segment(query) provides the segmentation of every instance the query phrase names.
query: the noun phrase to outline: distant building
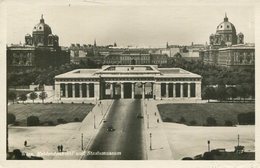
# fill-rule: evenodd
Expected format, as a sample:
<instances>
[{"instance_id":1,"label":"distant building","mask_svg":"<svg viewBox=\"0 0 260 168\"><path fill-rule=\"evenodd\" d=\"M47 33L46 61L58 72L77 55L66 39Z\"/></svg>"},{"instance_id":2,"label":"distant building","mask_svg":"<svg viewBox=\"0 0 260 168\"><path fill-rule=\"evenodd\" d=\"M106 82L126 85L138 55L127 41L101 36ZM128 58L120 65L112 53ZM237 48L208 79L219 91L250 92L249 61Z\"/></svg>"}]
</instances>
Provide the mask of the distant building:
<instances>
[{"instance_id":1,"label":"distant building","mask_svg":"<svg viewBox=\"0 0 260 168\"><path fill-rule=\"evenodd\" d=\"M165 54L152 54L147 51L137 50L127 50L129 51L119 52L112 52L104 58L104 64L109 65L151 65L149 64L156 65L160 65L167 64L168 56Z\"/></svg>"},{"instance_id":2,"label":"distant building","mask_svg":"<svg viewBox=\"0 0 260 168\"><path fill-rule=\"evenodd\" d=\"M7 47L7 61L8 71L17 71L26 70L34 68L45 68L51 66L55 67L70 62L69 53L69 49L59 46L59 36L52 34L51 27L46 24L42 16L39 24L35 25L32 32L32 37L30 34L26 34L25 39L25 44L11 45Z\"/></svg>"},{"instance_id":3,"label":"distant building","mask_svg":"<svg viewBox=\"0 0 260 168\"><path fill-rule=\"evenodd\" d=\"M244 41L244 37L243 33L236 33L236 29L234 25L230 22L228 20L227 16L225 15L224 21L220 23L217 27L216 33L211 35L210 35L209 39L210 41L210 45L205 47L205 49L201 49L199 55L201 59L203 62L222 66L235 67L247 67L254 68L255 62L255 48L254 44L245 44Z\"/></svg>"}]
</instances>

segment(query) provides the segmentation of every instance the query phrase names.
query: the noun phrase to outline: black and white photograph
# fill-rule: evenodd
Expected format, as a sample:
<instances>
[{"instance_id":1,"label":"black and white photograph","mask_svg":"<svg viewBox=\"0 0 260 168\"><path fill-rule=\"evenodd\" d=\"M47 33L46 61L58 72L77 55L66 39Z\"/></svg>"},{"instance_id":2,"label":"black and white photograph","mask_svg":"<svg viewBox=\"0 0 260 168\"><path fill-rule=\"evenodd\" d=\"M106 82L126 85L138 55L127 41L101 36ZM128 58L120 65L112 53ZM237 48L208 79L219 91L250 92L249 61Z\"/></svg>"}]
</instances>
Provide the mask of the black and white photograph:
<instances>
[{"instance_id":1,"label":"black and white photograph","mask_svg":"<svg viewBox=\"0 0 260 168\"><path fill-rule=\"evenodd\" d=\"M130 161L163 160L186 162L192 163L196 161L256 161L256 135L259 131L256 127L256 82L255 78L256 56L255 47L256 9L254 1L198 1L151 1L83 0L59 0L55 2L25 1L12 0L0 3L5 29L4 33L5 39L3 45L5 55L1 56L6 71L2 79L6 86L2 94L4 110L2 115L6 120L3 131L6 137L0 142L5 144L5 160L126 160Z\"/></svg>"}]
</instances>

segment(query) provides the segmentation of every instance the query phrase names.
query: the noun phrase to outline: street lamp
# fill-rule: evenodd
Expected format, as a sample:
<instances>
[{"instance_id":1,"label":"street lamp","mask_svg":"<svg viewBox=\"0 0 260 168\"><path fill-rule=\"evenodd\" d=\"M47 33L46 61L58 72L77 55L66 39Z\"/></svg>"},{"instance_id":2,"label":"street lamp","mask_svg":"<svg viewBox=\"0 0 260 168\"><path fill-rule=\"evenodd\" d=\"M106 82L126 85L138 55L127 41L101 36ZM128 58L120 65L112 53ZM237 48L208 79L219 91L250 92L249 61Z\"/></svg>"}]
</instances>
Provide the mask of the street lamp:
<instances>
[{"instance_id":1,"label":"street lamp","mask_svg":"<svg viewBox=\"0 0 260 168\"><path fill-rule=\"evenodd\" d=\"M94 116L94 129L96 129L95 118L95 113Z\"/></svg>"},{"instance_id":2,"label":"street lamp","mask_svg":"<svg viewBox=\"0 0 260 168\"><path fill-rule=\"evenodd\" d=\"M83 132L81 135L81 146L82 152L84 150L83 147Z\"/></svg>"},{"instance_id":3,"label":"street lamp","mask_svg":"<svg viewBox=\"0 0 260 168\"><path fill-rule=\"evenodd\" d=\"M150 133L150 150L152 150L152 133Z\"/></svg>"},{"instance_id":4,"label":"street lamp","mask_svg":"<svg viewBox=\"0 0 260 168\"><path fill-rule=\"evenodd\" d=\"M146 106L145 110L146 108L146 115L147 113L147 103L145 103L145 108Z\"/></svg>"},{"instance_id":5,"label":"street lamp","mask_svg":"<svg viewBox=\"0 0 260 168\"><path fill-rule=\"evenodd\" d=\"M147 114L147 127L149 130L149 114Z\"/></svg>"},{"instance_id":6,"label":"street lamp","mask_svg":"<svg viewBox=\"0 0 260 168\"><path fill-rule=\"evenodd\" d=\"M210 140L208 140L208 152L210 152Z\"/></svg>"},{"instance_id":7,"label":"street lamp","mask_svg":"<svg viewBox=\"0 0 260 168\"><path fill-rule=\"evenodd\" d=\"M103 104L101 104L100 108L101 106L101 113L103 117Z\"/></svg>"}]
</instances>

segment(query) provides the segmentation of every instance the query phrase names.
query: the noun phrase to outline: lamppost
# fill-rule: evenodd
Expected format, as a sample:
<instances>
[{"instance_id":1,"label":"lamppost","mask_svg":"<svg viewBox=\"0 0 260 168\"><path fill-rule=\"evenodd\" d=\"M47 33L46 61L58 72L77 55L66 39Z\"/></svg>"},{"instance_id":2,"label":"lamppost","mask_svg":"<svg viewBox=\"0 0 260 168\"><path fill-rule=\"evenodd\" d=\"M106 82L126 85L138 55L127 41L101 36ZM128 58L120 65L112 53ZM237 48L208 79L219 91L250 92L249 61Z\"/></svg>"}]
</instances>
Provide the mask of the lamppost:
<instances>
[{"instance_id":1,"label":"lamppost","mask_svg":"<svg viewBox=\"0 0 260 168\"><path fill-rule=\"evenodd\" d=\"M238 135L238 145L239 147L239 143L240 137L238 133Z\"/></svg>"},{"instance_id":2,"label":"lamppost","mask_svg":"<svg viewBox=\"0 0 260 168\"><path fill-rule=\"evenodd\" d=\"M94 116L94 129L96 129L95 118L95 113Z\"/></svg>"},{"instance_id":3,"label":"lamppost","mask_svg":"<svg viewBox=\"0 0 260 168\"><path fill-rule=\"evenodd\" d=\"M147 127L149 130L149 114L147 114Z\"/></svg>"},{"instance_id":4,"label":"lamppost","mask_svg":"<svg viewBox=\"0 0 260 168\"><path fill-rule=\"evenodd\" d=\"M101 114L103 117L103 104L101 104L100 108L101 106Z\"/></svg>"},{"instance_id":5,"label":"lamppost","mask_svg":"<svg viewBox=\"0 0 260 168\"><path fill-rule=\"evenodd\" d=\"M84 150L83 147L83 132L81 135L81 146L82 152Z\"/></svg>"},{"instance_id":6,"label":"lamppost","mask_svg":"<svg viewBox=\"0 0 260 168\"><path fill-rule=\"evenodd\" d=\"M150 133L150 150L152 150L152 133Z\"/></svg>"},{"instance_id":7,"label":"lamppost","mask_svg":"<svg viewBox=\"0 0 260 168\"><path fill-rule=\"evenodd\" d=\"M210 152L210 140L208 140L208 152Z\"/></svg>"},{"instance_id":8,"label":"lamppost","mask_svg":"<svg viewBox=\"0 0 260 168\"><path fill-rule=\"evenodd\" d=\"M145 103L146 115L147 113L147 103Z\"/></svg>"}]
</instances>

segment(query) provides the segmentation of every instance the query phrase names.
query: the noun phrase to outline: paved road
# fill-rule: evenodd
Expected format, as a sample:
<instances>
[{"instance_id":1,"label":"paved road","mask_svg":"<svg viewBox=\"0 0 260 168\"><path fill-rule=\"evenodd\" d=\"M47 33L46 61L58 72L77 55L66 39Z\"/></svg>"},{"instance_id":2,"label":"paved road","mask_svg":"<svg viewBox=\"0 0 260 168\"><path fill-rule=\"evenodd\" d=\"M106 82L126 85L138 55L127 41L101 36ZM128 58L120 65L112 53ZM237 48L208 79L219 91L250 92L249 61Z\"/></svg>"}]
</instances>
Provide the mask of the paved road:
<instances>
[{"instance_id":1,"label":"paved road","mask_svg":"<svg viewBox=\"0 0 260 168\"><path fill-rule=\"evenodd\" d=\"M142 160L146 159L145 144L145 139L143 135L143 119L137 118L137 114L141 113L141 100L135 99L137 100L124 99L126 100L115 100L107 116L106 121L102 126L92 144L89 150L85 153L94 152L122 152L118 155L85 155L83 159L88 160ZM112 132L107 132L107 126L111 125L116 129Z\"/></svg>"}]
</instances>

